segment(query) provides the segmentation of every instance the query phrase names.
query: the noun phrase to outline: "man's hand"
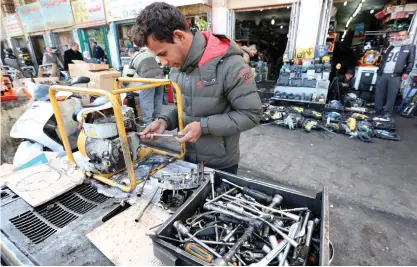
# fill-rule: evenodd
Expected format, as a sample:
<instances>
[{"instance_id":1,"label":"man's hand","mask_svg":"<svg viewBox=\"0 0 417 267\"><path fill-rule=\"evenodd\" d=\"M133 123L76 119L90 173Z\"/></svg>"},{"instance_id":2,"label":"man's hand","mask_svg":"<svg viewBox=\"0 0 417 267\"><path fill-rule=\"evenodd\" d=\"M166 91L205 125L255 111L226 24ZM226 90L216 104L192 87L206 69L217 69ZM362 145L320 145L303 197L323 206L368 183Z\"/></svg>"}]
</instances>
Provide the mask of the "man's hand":
<instances>
[{"instance_id":1,"label":"man's hand","mask_svg":"<svg viewBox=\"0 0 417 267\"><path fill-rule=\"evenodd\" d=\"M161 134L165 131L167 127L167 123L166 121L162 119L159 119L149 124L143 131L139 133L141 139L144 140L157 140L158 138L153 135L154 133Z\"/></svg>"},{"instance_id":2,"label":"man's hand","mask_svg":"<svg viewBox=\"0 0 417 267\"><path fill-rule=\"evenodd\" d=\"M186 142L195 143L200 137L202 135L201 126L200 122L193 122L189 124L183 129L183 130L178 133L179 136L183 136L182 138L178 139L179 142L184 143Z\"/></svg>"},{"instance_id":3,"label":"man's hand","mask_svg":"<svg viewBox=\"0 0 417 267\"><path fill-rule=\"evenodd\" d=\"M409 75L410 74L403 74L402 76L402 80L407 80Z\"/></svg>"}]
</instances>

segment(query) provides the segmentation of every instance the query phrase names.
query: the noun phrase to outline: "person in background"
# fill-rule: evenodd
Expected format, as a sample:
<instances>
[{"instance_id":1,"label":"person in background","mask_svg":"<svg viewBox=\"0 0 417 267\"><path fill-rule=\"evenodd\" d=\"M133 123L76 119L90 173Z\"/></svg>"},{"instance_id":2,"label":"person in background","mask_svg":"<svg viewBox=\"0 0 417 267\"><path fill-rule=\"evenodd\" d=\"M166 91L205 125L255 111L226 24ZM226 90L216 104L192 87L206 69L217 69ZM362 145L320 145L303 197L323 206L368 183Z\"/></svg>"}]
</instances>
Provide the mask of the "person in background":
<instances>
[{"instance_id":1,"label":"person in background","mask_svg":"<svg viewBox=\"0 0 417 267\"><path fill-rule=\"evenodd\" d=\"M163 72L156 60L155 56L152 52L145 48L143 48L139 51L137 51L133 48L129 48L128 54L131 58L129 65L129 69L126 76L131 77L146 78L163 79L164 77ZM143 120L143 124L149 124L154 120L159 118L161 114L162 109L163 95L164 91L164 87L158 87L146 90L139 91L139 100L142 112Z\"/></svg>"},{"instance_id":2,"label":"person in background","mask_svg":"<svg viewBox=\"0 0 417 267\"><path fill-rule=\"evenodd\" d=\"M222 36L190 29L185 16L175 7L163 2L154 2L143 9L136 19L136 24L132 29L133 42L139 47L147 47L159 57L161 64L173 67L171 74L171 79L177 82L181 88L183 104L184 129L178 133L180 137L179 142L186 143L187 151L184 159L193 163L206 162L205 166L236 174L240 157L239 145L240 133L248 130L258 125L262 115L262 107L260 98L256 90L256 85L250 73L249 65L244 64L243 53L236 43ZM153 140L158 138L153 134L161 134L166 130L173 130L179 127L178 116L178 110L174 109L146 127L140 134L141 140Z\"/></svg>"},{"instance_id":3,"label":"person in background","mask_svg":"<svg viewBox=\"0 0 417 267\"><path fill-rule=\"evenodd\" d=\"M416 49L409 39L407 30L402 30L397 33L396 40L392 42L386 52L378 69L378 77L376 82L375 101L375 110L380 115L384 115L389 118L392 114L396 98L401 85L401 80L407 80L409 74L412 70L415 58Z\"/></svg>"},{"instance_id":4,"label":"person in background","mask_svg":"<svg viewBox=\"0 0 417 267\"><path fill-rule=\"evenodd\" d=\"M62 68L62 64L59 60L56 54L54 53L53 52L51 47L47 47L46 50L46 51L43 55L42 63L43 65L48 64L54 64L58 66L59 64Z\"/></svg>"},{"instance_id":5,"label":"person in background","mask_svg":"<svg viewBox=\"0 0 417 267\"><path fill-rule=\"evenodd\" d=\"M349 92L350 89L353 88L354 84L354 80L355 71L352 69L348 69L344 75L342 75L338 76L338 80L332 83L331 94L331 96L327 99L333 100L337 100L341 101L342 100L342 96Z\"/></svg>"},{"instance_id":6,"label":"person in background","mask_svg":"<svg viewBox=\"0 0 417 267\"><path fill-rule=\"evenodd\" d=\"M89 51L83 51L84 62L85 61L87 63L96 63L96 60L92 58L91 57Z\"/></svg>"},{"instance_id":7,"label":"person in background","mask_svg":"<svg viewBox=\"0 0 417 267\"><path fill-rule=\"evenodd\" d=\"M93 58L97 60L99 62L104 62L105 56L104 50L99 46L98 47L97 42L93 41L91 44L93 51Z\"/></svg>"},{"instance_id":8,"label":"person in background","mask_svg":"<svg viewBox=\"0 0 417 267\"><path fill-rule=\"evenodd\" d=\"M59 71L58 67L63 67L61 62L58 58L56 54L54 53L53 52L51 47L47 47L46 50L47 51L43 54L42 65L49 64L55 64L57 67L57 74L56 72L57 77L60 77L60 69Z\"/></svg>"},{"instance_id":9,"label":"person in background","mask_svg":"<svg viewBox=\"0 0 417 267\"><path fill-rule=\"evenodd\" d=\"M71 46L71 48L64 52L64 70L67 71L69 70L68 65L69 64L73 64L73 60L84 60L82 55L79 51L79 47L78 43L74 42L73 42Z\"/></svg>"}]
</instances>

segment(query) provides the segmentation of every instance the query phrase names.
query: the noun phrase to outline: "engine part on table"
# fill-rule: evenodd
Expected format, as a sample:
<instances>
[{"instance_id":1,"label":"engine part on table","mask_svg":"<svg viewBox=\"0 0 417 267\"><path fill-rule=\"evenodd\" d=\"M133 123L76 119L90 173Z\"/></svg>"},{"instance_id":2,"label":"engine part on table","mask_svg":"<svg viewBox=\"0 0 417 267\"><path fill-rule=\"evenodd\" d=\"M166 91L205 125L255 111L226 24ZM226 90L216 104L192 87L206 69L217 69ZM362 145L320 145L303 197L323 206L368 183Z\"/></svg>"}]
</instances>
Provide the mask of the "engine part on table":
<instances>
[{"instance_id":1,"label":"engine part on table","mask_svg":"<svg viewBox=\"0 0 417 267\"><path fill-rule=\"evenodd\" d=\"M400 139L400 137L395 133L384 130L374 129L375 137L383 139L395 141L399 141Z\"/></svg>"},{"instance_id":2,"label":"engine part on table","mask_svg":"<svg viewBox=\"0 0 417 267\"><path fill-rule=\"evenodd\" d=\"M366 120L365 121L369 119L369 117L367 115L358 113L354 113L349 117L354 118L358 121L362 121Z\"/></svg>"},{"instance_id":3,"label":"engine part on table","mask_svg":"<svg viewBox=\"0 0 417 267\"><path fill-rule=\"evenodd\" d=\"M352 118L349 118L347 121L347 125L350 131L352 131L352 132L356 130L356 119Z\"/></svg>"},{"instance_id":4,"label":"engine part on table","mask_svg":"<svg viewBox=\"0 0 417 267\"><path fill-rule=\"evenodd\" d=\"M390 121L373 121L372 124L372 126L375 128L373 129L384 130L395 132L396 130L396 124L394 120L392 119L388 120Z\"/></svg>"},{"instance_id":5,"label":"engine part on table","mask_svg":"<svg viewBox=\"0 0 417 267\"><path fill-rule=\"evenodd\" d=\"M318 101L318 102L323 103L325 102L325 98L324 94L320 94Z\"/></svg>"},{"instance_id":6,"label":"engine part on table","mask_svg":"<svg viewBox=\"0 0 417 267\"><path fill-rule=\"evenodd\" d=\"M89 107L74 112L73 119L81 123L82 130L78 138L77 145L79 150L83 156L87 157L89 161L87 169L97 172L108 174L113 173L124 168L125 166L121 145L114 114L110 113L111 108L105 107L102 109L98 108L87 108ZM122 105L122 113L126 130L130 150L132 154L131 156L133 161L138 159L141 143L139 137L136 132L137 128L133 109Z\"/></svg>"},{"instance_id":7,"label":"engine part on table","mask_svg":"<svg viewBox=\"0 0 417 267\"><path fill-rule=\"evenodd\" d=\"M322 118L322 113L312 110L308 109L306 109L301 112L301 113L304 117L319 120Z\"/></svg>"},{"instance_id":8,"label":"engine part on table","mask_svg":"<svg viewBox=\"0 0 417 267\"><path fill-rule=\"evenodd\" d=\"M168 173L161 172L157 179L158 186L162 189L161 193L160 203L164 209L172 213L173 212L182 205L185 201L192 193L191 189L197 188L204 180L207 173L210 177L215 174L211 171L205 173L203 164L198 164L197 169L193 169L189 172L179 173Z\"/></svg>"}]
</instances>

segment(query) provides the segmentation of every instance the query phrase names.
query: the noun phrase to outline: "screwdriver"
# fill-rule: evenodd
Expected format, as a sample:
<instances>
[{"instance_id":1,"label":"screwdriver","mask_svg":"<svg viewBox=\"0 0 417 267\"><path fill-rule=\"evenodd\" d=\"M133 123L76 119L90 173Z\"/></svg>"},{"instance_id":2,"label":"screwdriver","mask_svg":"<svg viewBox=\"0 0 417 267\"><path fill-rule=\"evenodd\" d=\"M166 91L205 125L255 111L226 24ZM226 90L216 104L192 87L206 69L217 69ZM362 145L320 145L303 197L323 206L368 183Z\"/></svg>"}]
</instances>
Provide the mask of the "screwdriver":
<instances>
[{"instance_id":1,"label":"screwdriver","mask_svg":"<svg viewBox=\"0 0 417 267\"><path fill-rule=\"evenodd\" d=\"M208 263L209 263L213 260L214 256L198 245L194 243L190 242L191 243L187 243L184 249L187 252L204 261Z\"/></svg>"},{"instance_id":2,"label":"screwdriver","mask_svg":"<svg viewBox=\"0 0 417 267\"><path fill-rule=\"evenodd\" d=\"M241 189L242 192L251 196L257 200L260 201L268 203L271 203L273 199L273 197L269 196L266 194L262 192L246 187L247 186L243 187L239 186L225 179L222 179L222 181Z\"/></svg>"}]
</instances>

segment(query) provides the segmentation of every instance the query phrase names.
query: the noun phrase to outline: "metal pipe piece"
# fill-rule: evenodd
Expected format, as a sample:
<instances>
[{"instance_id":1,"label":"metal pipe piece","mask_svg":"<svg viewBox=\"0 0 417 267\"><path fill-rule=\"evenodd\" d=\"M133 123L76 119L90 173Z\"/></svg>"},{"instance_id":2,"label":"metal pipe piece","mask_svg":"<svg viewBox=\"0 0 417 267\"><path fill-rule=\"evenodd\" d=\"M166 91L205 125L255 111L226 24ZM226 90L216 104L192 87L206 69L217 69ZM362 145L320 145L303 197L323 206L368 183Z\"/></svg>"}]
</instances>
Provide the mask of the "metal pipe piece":
<instances>
[{"instance_id":1,"label":"metal pipe piece","mask_svg":"<svg viewBox=\"0 0 417 267\"><path fill-rule=\"evenodd\" d=\"M293 214L285 212L282 212L279 210L272 208L259 204L249 201L233 197L234 196L225 195L221 197L223 197L235 200L241 201L248 204L251 204L258 207L263 208L270 211L286 216L296 221L299 221L300 217L300 216Z\"/></svg>"},{"instance_id":2,"label":"metal pipe piece","mask_svg":"<svg viewBox=\"0 0 417 267\"><path fill-rule=\"evenodd\" d=\"M227 266L232 258L247 240L253 233L255 231L256 227L255 223L250 223L249 227L246 229L244 233L235 243L223 257L216 259L212 262L219 266Z\"/></svg>"},{"instance_id":3,"label":"metal pipe piece","mask_svg":"<svg viewBox=\"0 0 417 267\"><path fill-rule=\"evenodd\" d=\"M307 227L307 231L306 242L305 244L308 248L309 247L311 242L313 230L314 228L314 223L311 219L309 222L308 220Z\"/></svg>"},{"instance_id":4,"label":"metal pipe piece","mask_svg":"<svg viewBox=\"0 0 417 267\"><path fill-rule=\"evenodd\" d=\"M267 266L273 259L277 257L282 250L287 246L289 245L287 241L282 241L278 246L278 247L272 249L262 260L257 263L253 264L250 265L252 266ZM295 222L290 228L290 232L289 236L293 238L298 228L298 222Z\"/></svg>"},{"instance_id":5,"label":"metal pipe piece","mask_svg":"<svg viewBox=\"0 0 417 267\"><path fill-rule=\"evenodd\" d=\"M212 203L213 202L227 195L236 190L236 188L233 188L224 193L210 200L206 200L206 204Z\"/></svg>"}]
</instances>

